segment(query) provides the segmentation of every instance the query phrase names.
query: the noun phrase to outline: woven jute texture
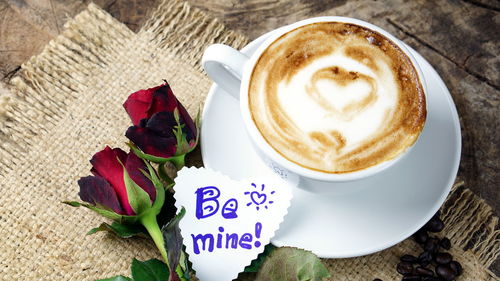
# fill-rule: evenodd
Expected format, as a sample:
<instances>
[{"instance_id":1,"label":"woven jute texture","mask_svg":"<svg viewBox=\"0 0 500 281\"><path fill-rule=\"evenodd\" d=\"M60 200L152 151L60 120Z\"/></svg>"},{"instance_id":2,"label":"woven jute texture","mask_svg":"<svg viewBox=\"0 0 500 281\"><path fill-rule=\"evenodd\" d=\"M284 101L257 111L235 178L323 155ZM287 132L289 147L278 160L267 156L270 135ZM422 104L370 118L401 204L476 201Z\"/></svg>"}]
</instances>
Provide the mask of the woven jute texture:
<instances>
[{"instance_id":1,"label":"woven jute texture","mask_svg":"<svg viewBox=\"0 0 500 281\"><path fill-rule=\"evenodd\" d=\"M154 246L149 240L136 238L120 239L108 234L84 235L88 230L100 224L102 218L85 209L76 209L59 203L65 200L77 200L78 187L76 183L78 178L89 174L91 156L106 145L125 148L124 132L131 122L121 106L129 93L160 84L164 78L168 80L179 99L193 115L203 103L211 82L202 71L199 63L203 50L212 43L224 43L240 49L247 43L247 39L227 29L215 20L177 0L163 1L141 30L136 34L94 4L66 24L64 32L50 43L41 53L24 64L19 75L11 80L8 91L0 87L0 280L93 280L120 274L129 275L129 265L133 257L143 260L159 256ZM465 268L460 280L499 280L487 269L500 253L498 221L488 206L462 185L456 184L442 211L447 226L442 233L452 240L452 253ZM331 280L372 280L376 277L386 280L400 280L394 268L399 256L405 253L416 253L420 250L413 240L409 239L385 251L365 257L339 260L323 260L332 274ZM245 275L244 279L252 280L253 276Z\"/></svg>"}]
</instances>

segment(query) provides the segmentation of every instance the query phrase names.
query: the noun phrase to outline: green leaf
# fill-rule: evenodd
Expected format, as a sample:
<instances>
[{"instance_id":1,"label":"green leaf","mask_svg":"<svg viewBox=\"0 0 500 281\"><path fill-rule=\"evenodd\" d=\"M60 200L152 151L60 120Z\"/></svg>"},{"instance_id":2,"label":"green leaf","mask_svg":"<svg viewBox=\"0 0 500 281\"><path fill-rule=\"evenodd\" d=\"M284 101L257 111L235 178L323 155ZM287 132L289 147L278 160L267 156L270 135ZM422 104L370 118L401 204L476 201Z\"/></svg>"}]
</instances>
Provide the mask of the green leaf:
<instances>
[{"instance_id":1,"label":"green leaf","mask_svg":"<svg viewBox=\"0 0 500 281\"><path fill-rule=\"evenodd\" d=\"M288 247L282 247L274 250L264 262L257 276L256 281L321 281L326 278L331 276L319 258L312 253L308 251L296 248Z\"/></svg>"},{"instance_id":2,"label":"green leaf","mask_svg":"<svg viewBox=\"0 0 500 281\"><path fill-rule=\"evenodd\" d=\"M135 214L139 215L145 211L150 209L152 205L151 204L151 200L148 193L145 191L132 180L129 175L125 168L123 168L124 176L124 180L126 188L129 203L133 210L134 210Z\"/></svg>"},{"instance_id":3,"label":"green leaf","mask_svg":"<svg viewBox=\"0 0 500 281\"><path fill-rule=\"evenodd\" d=\"M159 157L144 153L137 147L132 143L127 143L127 144L136 155L141 158L145 160L151 161L151 162L160 164L168 162L172 162L177 168L177 170L180 170L184 164L184 158L185 154L180 155L176 155L168 158Z\"/></svg>"},{"instance_id":4,"label":"green leaf","mask_svg":"<svg viewBox=\"0 0 500 281\"><path fill-rule=\"evenodd\" d=\"M244 272L258 272L262 264L273 250L277 248L274 245L270 244L269 244L265 246L264 251L257 256L257 258L252 261L251 264L246 267L245 266Z\"/></svg>"},{"instance_id":5,"label":"green leaf","mask_svg":"<svg viewBox=\"0 0 500 281\"><path fill-rule=\"evenodd\" d=\"M199 142L200 137L201 119L201 109L198 109L197 115L195 119L195 125L197 132L196 141L195 139L195 144L191 149L189 152L193 151L195 149Z\"/></svg>"},{"instance_id":6,"label":"green leaf","mask_svg":"<svg viewBox=\"0 0 500 281\"><path fill-rule=\"evenodd\" d=\"M124 238L129 238L135 236L148 237L147 231L142 225L138 224L121 224L117 222L114 222L110 225L106 223L103 223L98 227L91 229L86 235L90 235L100 231L107 231L113 233L119 237Z\"/></svg>"},{"instance_id":7,"label":"green leaf","mask_svg":"<svg viewBox=\"0 0 500 281\"><path fill-rule=\"evenodd\" d=\"M182 128L186 125L184 124L180 124L180 117L179 113L178 108L175 108L173 112L174 118L176 122L176 124L174 127L173 133L176 138L176 144L177 142L176 151L176 155L180 155L186 153L184 145L185 142L187 144L185 137L182 131Z\"/></svg>"},{"instance_id":8,"label":"green leaf","mask_svg":"<svg viewBox=\"0 0 500 281\"><path fill-rule=\"evenodd\" d=\"M179 261L182 271L183 269L184 275L184 279L186 280L190 280L191 276L190 275L190 269L192 266L192 265L189 261L188 257L185 251L185 247L186 248L183 244L183 250L182 248L181 255Z\"/></svg>"},{"instance_id":9,"label":"green leaf","mask_svg":"<svg viewBox=\"0 0 500 281\"><path fill-rule=\"evenodd\" d=\"M164 163L170 160L170 158L157 157L143 152L137 147L132 143L127 143L127 144L136 155L141 158L155 163Z\"/></svg>"},{"instance_id":10,"label":"green leaf","mask_svg":"<svg viewBox=\"0 0 500 281\"><path fill-rule=\"evenodd\" d=\"M162 182L161 182L152 166L148 163L146 163L147 167L148 167L151 178L152 181L155 187L156 193L156 198L151 207L151 211L156 215L158 215L161 211L164 205L165 201L165 189Z\"/></svg>"},{"instance_id":11,"label":"green leaf","mask_svg":"<svg viewBox=\"0 0 500 281\"><path fill-rule=\"evenodd\" d=\"M161 260L153 259L142 262L134 258L132 262L131 270L133 279L137 281L168 281L169 277L169 271L167 265L160 261Z\"/></svg>"},{"instance_id":12,"label":"green leaf","mask_svg":"<svg viewBox=\"0 0 500 281\"><path fill-rule=\"evenodd\" d=\"M160 212L157 216L157 219L158 225L163 226L169 223L175 216L177 212L177 210L175 206L175 199L173 195L174 193L169 190L166 190L165 193L164 203Z\"/></svg>"},{"instance_id":13,"label":"green leaf","mask_svg":"<svg viewBox=\"0 0 500 281\"><path fill-rule=\"evenodd\" d=\"M153 182L154 186L159 186L163 187L163 185L155 170L151 164L146 160L143 159L143 160L145 164L148 169L149 174L145 171L141 171Z\"/></svg>"},{"instance_id":14,"label":"green leaf","mask_svg":"<svg viewBox=\"0 0 500 281\"><path fill-rule=\"evenodd\" d=\"M124 216L108 210L102 209L96 206L94 206L90 204L77 202L78 201L65 201L61 203L63 203L69 205L73 207L78 207L82 206L92 210L93 211L105 217L116 221L120 221L122 220Z\"/></svg>"},{"instance_id":15,"label":"green leaf","mask_svg":"<svg viewBox=\"0 0 500 281\"><path fill-rule=\"evenodd\" d=\"M179 262L181 255L183 243L183 239L180 232L179 223L184 216L186 212L183 206L180 211L170 222L163 226L161 230L164 238L166 251L168 254L168 263L170 267L171 274L175 274L175 270Z\"/></svg>"},{"instance_id":16,"label":"green leaf","mask_svg":"<svg viewBox=\"0 0 500 281\"><path fill-rule=\"evenodd\" d=\"M81 205L81 203L76 201L64 201L61 203L66 204L73 207L80 207Z\"/></svg>"},{"instance_id":17,"label":"green leaf","mask_svg":"<svg viewBox=\"0 0 500 281\"><path fill-rule=\"evenodd\" d=\"M120 275L121 276L117 276L109 278L96 280L97 281L134 281L134 280L128 277L127 277Z\"/></svg>"}]
</instances>

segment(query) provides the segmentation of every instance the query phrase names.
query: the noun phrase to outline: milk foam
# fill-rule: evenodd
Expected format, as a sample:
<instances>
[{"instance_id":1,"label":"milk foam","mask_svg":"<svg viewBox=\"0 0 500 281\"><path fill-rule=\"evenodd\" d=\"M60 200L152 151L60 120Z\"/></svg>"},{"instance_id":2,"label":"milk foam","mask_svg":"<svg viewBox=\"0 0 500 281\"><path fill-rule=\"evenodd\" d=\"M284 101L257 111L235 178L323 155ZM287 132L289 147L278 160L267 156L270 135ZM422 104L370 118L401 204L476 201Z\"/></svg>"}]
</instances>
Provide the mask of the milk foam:
<instances>
[{"instance_id":1,"label":"milk foam","mask_svg":"<svg viewBox=\"0 0 500 281\"><path fill-rule=\"evenodd\" d=\"M278 95L281 108L296 126L307 135L313 132L320 132L328 135L332 131L336 131L344 137L346 143L342 149L344 153L351 151L370 138L384 125L385 117L393 111L397 104L397 85L393 73L387 66L377 74L364 65L345 56L341 49L332 54L318 59L297 73L288 81L279 82ZM340 113L330 111L311 97L312 93L308 91L308 87L311 83L313 75L322 69L333 66L342 68L349 72L357 72L373 78L376 83L375 95L377 100L370 106L360 109L352 119L346 119L346 115L341 113L343 108L354 101L359 101L366 97L373 88L365 82L355 80L343 87L333 80L321 79L316 84L320 95L332 106L337 109ZM318 146L308 138L303 138L311 146ZM382 62L376 63L383 67Z\"/></svg>"},{"instance_id":2,"label":"milk foam","mask_svg":"<svg viewBox=\"0 0 500 281\"><path fill-rule=\"evenodd\" d=\"M249 87L249 105L253 120L264 138L275 150L289 160L307 168L330 173L341 173L363 169L394 158L415 142L423 127L426 114L424 93L417 74L409 58L389 40L377 33L358 26L340 23L319 23L302 27L284 35L268 47L254 67Z\"/></svg>"}]
</instances>

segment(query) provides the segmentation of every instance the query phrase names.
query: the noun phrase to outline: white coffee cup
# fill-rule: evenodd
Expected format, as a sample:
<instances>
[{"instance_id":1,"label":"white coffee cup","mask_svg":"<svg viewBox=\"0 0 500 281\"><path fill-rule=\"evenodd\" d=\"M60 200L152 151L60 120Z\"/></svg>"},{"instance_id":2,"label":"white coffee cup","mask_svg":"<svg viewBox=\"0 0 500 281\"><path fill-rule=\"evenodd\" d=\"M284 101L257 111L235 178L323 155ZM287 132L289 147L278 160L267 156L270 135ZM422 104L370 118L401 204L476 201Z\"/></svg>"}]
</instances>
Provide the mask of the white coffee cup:
<instances>
[{"instance_id":1,"label":"white coffee cup","mask_svg":"<svg viewBox=\"0 0 500 281\"><path fill-rule=\"evenodd\" d=\"M381 28L363 21L351 18L331 16L306 19L284 27L274 30L271 34L258 48L253 55L249 57L242 53L228 46L221 44L215 44L208 47L203 55L202 64L209 77L227 92L240 100L240 108L246 129L258 155L276 172L282 177L289 178L299 178L308 185L322 185L334 182L342 182L362 179L381 172L394 164L407 155L411 148L409 147L395 158L358 171L339 173L330 173L309 169L292 162L281 155L264 139L253 120L250 112L248 100L248 93L250 78L256 63L264 51L275 41L284 34L305 25L322 22L336 22L354 24L379 33L394 43L408 56L416 70L425 94L426 86L422 73L418 64L406 46L396 38Z\"/></svg>"}]
</instances>

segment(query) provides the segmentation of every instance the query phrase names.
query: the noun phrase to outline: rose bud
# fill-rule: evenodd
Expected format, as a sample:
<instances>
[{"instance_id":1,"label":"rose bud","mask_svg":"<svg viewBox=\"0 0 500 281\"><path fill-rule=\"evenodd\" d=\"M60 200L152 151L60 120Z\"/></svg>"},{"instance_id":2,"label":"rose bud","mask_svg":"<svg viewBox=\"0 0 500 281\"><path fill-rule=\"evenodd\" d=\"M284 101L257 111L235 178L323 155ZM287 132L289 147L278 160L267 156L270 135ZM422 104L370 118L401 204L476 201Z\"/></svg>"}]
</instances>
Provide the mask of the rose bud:
<instances>
[{"instance_id":1,"label":"rose bud","mask_svg":"<svg viewBox=\"0 0 500 281\"><path fill-rule=\"evenodd\" d=\"M130 145L132 150L140 157L156 163L172 162L179 170L184 164L184 159L185 155L193 150L197 144L199 136L198 125L199 118L194 122L186 110L174 95L168 83L166 83L157 87L138 91L130 95L124 104L125 109L132 120L133 126L129 127L126 133L126 137L132 142Z\"/></svg>"},{"instance_id":2,"label":"rose bud","mask_svg":"<svg viewBox=\"0 0 500 281\"><path fill-rule=\"evenodd\" d=\"M106 147L105 149L95 154L90 161L93 167L91 171L94 175L81 178L78 182L80 189L79 195L82 201L89 203L66 202L73 206L83 206L93 210L102 215L119 222L127 222L132 223L151 213L155 219L163 204L164 200L164 188L151 165L150 165L133 153L127 153L118 148L113 149Z\"/></svg>"},{"instance_id":3,"label":"rose bud","mask_svg":"<svg viewBox=\"0 0 500 281\"><path fill-rule=\"evenodd\" d=\"M78 182L80 188L79 197L87 203L73 202L63 202L74 207L84 206L106 217L123 224L131 224L140 223L145 227L161 254L165 262L169 265L168 254L165 247L165 242L156 218L163 206L165 199L165 189L152 166L132 152L127 153L118 148L112 149L106 146L105 149L95 154L90 161L93 167L91 171L94 175L81 178ZM175 272L181 276L185 276L180 266L176 266Z\"/></svg>"}]
</instances>

